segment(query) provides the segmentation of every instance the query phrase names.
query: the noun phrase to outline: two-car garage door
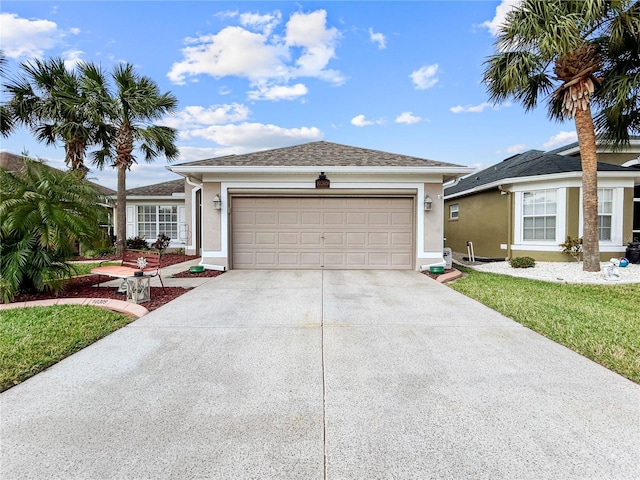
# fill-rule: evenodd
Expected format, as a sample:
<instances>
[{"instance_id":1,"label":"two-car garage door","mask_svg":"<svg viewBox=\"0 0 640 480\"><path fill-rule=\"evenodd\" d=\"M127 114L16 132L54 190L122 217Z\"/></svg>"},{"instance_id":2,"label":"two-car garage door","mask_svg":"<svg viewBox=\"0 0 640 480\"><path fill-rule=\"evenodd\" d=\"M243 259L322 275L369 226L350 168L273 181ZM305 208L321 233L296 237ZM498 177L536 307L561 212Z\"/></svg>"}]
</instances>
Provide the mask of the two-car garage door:
<instances>
[{"instance_id":1,"label":"two-car garage door","mask_svg":"<svg viewBox=\"0 0 640 480\"><path fill-rule=\"evenodd\" d=\"M232 201L232 227L233 269L412 269L414 256L413 198L349 197L234 197Z\"/></svg>"}]
</instances>

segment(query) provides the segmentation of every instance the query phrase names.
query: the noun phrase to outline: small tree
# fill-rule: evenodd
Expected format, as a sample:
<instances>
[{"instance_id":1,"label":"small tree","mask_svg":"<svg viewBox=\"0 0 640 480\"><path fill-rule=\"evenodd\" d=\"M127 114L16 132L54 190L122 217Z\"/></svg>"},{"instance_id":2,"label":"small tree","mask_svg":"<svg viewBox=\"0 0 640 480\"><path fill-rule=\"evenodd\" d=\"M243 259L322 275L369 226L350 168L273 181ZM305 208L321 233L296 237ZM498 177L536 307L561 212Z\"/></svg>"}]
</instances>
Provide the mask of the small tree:
<instances>
[{"instance_id":1,"label":"small tree","mask_svg":"<svg viewBox=\"0 0 640 480\"><path fill-rule=\"evenodd\" d=\"M16 173L0 168L0 254L2 261L0 268L0 294L4 302L11 301L18 291L30 291L59 290L72 273L71 267L65 262L74 255L76 242L88 242L102 235L99 225L101 195L94 186L82 178L82 172L76 171L61 172L38 161L25 159L24 168Z\"/></svg>"},{"instance_id":2,"label":"small tree","mask_svg":"<svg viewBox=\"0 0 640 480\"><path fill-rule=\"evenodd\" d=\"M169 236L168 236L163 233L162 233L160 234L159 234L156 241L152 244L152 248L159 251L160 255L162 256L165 250L169 247L170 243L171 240Z\"/></svg>"},{"instance_id":3,"label":"small tree","mask_svg":"<svg viewBox=\"0 0 640 480\"><path fill-rule=\"evenodd\" d=\"M582 260L583 246L583 242L582 238L575 238L568 235L565 242L558 245L563 248L562 253L570 254L575 260L579 262Z\"/></svg>"}]
</instances>

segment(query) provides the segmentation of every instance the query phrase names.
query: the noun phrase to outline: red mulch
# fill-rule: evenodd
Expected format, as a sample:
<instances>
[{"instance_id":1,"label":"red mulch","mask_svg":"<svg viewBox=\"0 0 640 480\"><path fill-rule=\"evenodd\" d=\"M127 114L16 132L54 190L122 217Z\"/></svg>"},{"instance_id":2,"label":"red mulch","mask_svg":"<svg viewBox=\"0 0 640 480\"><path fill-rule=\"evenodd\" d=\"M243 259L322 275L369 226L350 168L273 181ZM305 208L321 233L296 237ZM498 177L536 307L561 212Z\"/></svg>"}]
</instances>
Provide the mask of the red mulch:
<instances>
[{"instance_id":1,"label":"red mulch","mask_svg":"<svg viewBox=\"0 0 640 480\"><path fill-rule=\"evenodd\" d=\"M108 298L126 301L126 294L119 294L116 287L93 287L99 280L98 275L88 275L86 276L73 278L63 291L59 292L57 295L49 292L21 294L14 298L13 302L19 302L57 298ZM151 301L140 304L150 311L154 310L185 293L190 290L180 287L166 287L163 291L163 287L151 287ZM164 254L161 260L161 266L164 267L199 258L198 256L192 256L172 254ZM201 274L190 274L186 272L179 273L176 277L216 276L224 272L216 271L206 271ZM98 259L87 259L100 261L111 260L108 256ZM100 280L107 281L103 275ZM117 260L117 256L112 258Z\"/></svg>"},{"instance_id":2,"label":"red mulch","mask_svg":"<svg viewBox=\"0 0 640 480\"><path fill-rule=\"evenodd\" d=\"M98 281L98 275L89 275L87 276L73 278L64 290L58 293L57 295L49 292L22 294L15 297L14 302L18 302L49 299L56 298L107 298L126 301L126 294L121 294L117 293L117 287L93 287ZM151 311L154 310L185 293L190 290L180 287L166 287L163 292L163 287L150 287L151 291L151 300L140 305ZM102 275L101 281L105 282L105 277Z\"/></svg>"},{"instance_id":3,"label":"red mulch","mask_svg":"<svg viewBox=\"0 0 640 480\"><path fill-rule=\"evenodd\" d=\"M172 276L174 278L187 278L210 277L216 277L225 272L222 271L212 270L206 270L206 268L203 272L199 273L191 273L187 270L188 271L181 272Z\"/></svg>"}]
</instances>

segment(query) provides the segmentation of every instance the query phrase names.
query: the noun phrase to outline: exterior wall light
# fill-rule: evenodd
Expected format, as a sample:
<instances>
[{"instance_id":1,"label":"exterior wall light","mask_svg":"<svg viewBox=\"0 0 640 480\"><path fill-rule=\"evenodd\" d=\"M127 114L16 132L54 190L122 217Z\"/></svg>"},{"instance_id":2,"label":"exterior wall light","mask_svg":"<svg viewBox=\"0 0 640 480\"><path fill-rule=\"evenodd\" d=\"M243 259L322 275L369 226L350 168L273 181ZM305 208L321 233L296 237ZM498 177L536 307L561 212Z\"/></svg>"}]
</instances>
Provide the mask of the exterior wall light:
<instances>
[{"instance_id":1,"label":"exterior wall light","mask_svg":"<svg viewBox=\"0 0 640 480\"><path fill-rule=\"evenodd\" d=\"M214 197L213 201L213 205L216 210L221 210L222 202L221 198L219 194L216 194Z\"/></svg>"},{"instance_id":2,"label":"exterior wall light","mask_svg":"<svg viewBox=\"0 0 640 480\"><path fill-rule=\"evenodd\" d=\"M430 199L429 195L425 195L424 200L424 210L427 211L431 211L433 207L433 203L431 197Z\"/></svg>"}]
</instances>

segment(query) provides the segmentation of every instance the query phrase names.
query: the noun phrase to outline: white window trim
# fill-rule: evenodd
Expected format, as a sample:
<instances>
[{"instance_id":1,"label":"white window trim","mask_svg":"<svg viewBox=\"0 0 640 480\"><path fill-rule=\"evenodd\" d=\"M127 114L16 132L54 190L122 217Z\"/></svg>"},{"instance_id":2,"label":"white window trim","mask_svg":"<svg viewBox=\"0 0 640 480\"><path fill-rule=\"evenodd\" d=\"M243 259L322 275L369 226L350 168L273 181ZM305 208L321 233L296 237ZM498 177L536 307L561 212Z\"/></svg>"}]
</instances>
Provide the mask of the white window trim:
<instances>
[{"instance_id":1,"label":"white window trim","mask_svg":"<svg viewBox=\"0 0 640 480\"><path fill-rule=\"evenodd\" d=\"M599 241L599 245L606 251L606 247L614 246L618 247L623 245L623 215L624 187L615 187L604 185L598 185L599 189L603 188L613 190L612 195L612 213L611 236L611 240L607 240ZM583 193L581 188L580 190L579 230L579 237L583 237Z\"/></svg>"},{"instance_id":2,"label":"white window trim","mask_svg":"<svg viewBox=\"0 0 640 480\"><path fill-rule=\"evenodd\" d=\"M449 205L449 220L458 220L459 218L459 204L457 203L455 204L453 204ZM456 208L455 212L456 214L455 218L452 214L454 211L452 210L453 207L457 207Z\"/></svg>"},{"instance_id":3,"label":"white window trim","mask_svg":"<svg viewBox=\"0 0 640 480\"><path fill-rule=\"evenodd\" d=\"M174 239L172 237L169 247L172 248L185 247L185 241L179 238L181 230L186 227L186 223L184 217L185 206L180 204L162 203L139 203L131 205L127 205L127 210L128 214L127 219L127 238L139 236L138 211L139 207L151 206L156 207L177 207L178 238ZM157 239L146 239L149 244L153 243Z\"/></svg>"},{"instance_id":4,"label":"white window trim","mask_svg":"<svg viewBox=\"0 0 640 480\"><path fill-rule=\"evenodd\" d=\"M565 240L566 236L566 188L562 187L549 187L542 186L538 187L532 187L515 192L515 199L514 238L514 249L538 251L561 251L559 244ZM524 193L540 191L546 190L556 190L556 240L523 240L523 203Z\"/></svg>"}]
</instances>

